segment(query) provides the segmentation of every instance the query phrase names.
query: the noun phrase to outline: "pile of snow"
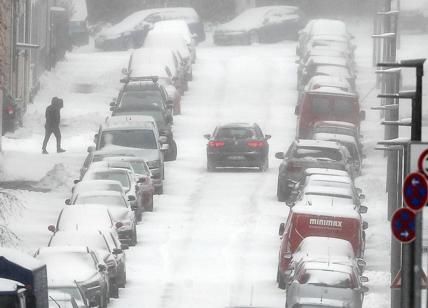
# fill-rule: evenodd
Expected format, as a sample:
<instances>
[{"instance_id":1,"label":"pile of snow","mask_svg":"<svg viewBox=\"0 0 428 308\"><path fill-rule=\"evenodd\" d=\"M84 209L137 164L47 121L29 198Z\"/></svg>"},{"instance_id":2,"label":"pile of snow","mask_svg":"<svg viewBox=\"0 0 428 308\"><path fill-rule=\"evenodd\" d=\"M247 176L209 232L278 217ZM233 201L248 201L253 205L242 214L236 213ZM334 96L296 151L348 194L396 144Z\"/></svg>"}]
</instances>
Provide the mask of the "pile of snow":
<instances>
[{"instance_id":1,"label":"pile of snow","mask_svg":"<svg viewBox=\"0 0 428 308\"><path fill-rule=\"evenodd\" d=\"M63 187L69 187L70 183L70 179L74 176L66 168L61 162L60 164L55 164L53 168L36 184L35 183L34 187L44 189L48 189L50 190Z\"/></svg>"}]
</instances>

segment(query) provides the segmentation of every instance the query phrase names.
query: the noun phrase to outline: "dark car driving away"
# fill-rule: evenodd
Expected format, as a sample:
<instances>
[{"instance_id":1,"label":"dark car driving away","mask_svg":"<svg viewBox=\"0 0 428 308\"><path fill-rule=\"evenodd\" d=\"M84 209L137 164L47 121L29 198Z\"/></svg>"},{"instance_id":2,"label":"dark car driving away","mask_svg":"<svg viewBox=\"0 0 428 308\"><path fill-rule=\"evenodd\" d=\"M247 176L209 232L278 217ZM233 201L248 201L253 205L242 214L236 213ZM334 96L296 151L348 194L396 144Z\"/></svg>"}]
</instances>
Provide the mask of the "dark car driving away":
<instances>
[{"instance_id":1,"label":"dark car driving away","mask_svg":"<svg viewBox=\"0 0 428 308\"><path fill-rule=\"evenodd\" d=\"M269 146L267 141L272 136L263 134L261 129L257 124L239 123L231 123L225 125L217 126L212 135L208 134L203 136L210 141L207 143L207 171L213 171L218 167L255 167L262 171L268 170L268 160Z\"/></svg>"}]
</instances>

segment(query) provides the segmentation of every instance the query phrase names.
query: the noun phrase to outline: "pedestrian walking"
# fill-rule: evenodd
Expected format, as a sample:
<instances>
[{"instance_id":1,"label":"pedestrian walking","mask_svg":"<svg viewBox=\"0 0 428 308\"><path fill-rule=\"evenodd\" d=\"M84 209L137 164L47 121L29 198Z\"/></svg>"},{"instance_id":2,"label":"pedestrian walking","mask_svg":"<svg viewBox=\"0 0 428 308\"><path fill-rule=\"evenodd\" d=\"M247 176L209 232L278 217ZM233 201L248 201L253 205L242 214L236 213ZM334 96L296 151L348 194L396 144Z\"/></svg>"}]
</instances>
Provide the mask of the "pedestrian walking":
<instances>
[{"instance_id":1,"label":"pedestrian walking","mask_svg":"<svg viewBox=\"0 0 428 308\"><path fill-rule=\"evenodd\" d=\"M57 97L53 97L51 101L51 105L49 105L46 109L45 115L46 119L45 128L45 137L43 142L42 151L43 154L48 154L46 147L52 133L55 136L57 145L57 153L65 152L65 150L61 148L61 134L59 126L60 124L60 110L63 106L63 100Z\"/></svg>"}]
</instances>

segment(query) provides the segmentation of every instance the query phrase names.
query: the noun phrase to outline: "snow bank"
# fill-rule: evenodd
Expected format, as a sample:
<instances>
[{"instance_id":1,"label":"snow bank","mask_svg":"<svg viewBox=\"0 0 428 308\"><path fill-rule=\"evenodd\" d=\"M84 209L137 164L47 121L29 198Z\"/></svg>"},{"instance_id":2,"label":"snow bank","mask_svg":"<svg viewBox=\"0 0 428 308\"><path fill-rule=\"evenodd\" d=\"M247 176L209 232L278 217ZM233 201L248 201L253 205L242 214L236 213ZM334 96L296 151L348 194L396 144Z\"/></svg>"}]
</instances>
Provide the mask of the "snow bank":
<instances>
[{"instance_id":1,"label":"snow bank","mask_svg":"<svg viewBox=\"0 0 428 308\"><path fill-rule=\"evenodd\" d=\"M63 163L55 164L53 168L33 187L44 189L48 189L51 190L63 187L70 187L70 179L74 178L70 171L67 170Z\"/></svg>"}]
</instances>

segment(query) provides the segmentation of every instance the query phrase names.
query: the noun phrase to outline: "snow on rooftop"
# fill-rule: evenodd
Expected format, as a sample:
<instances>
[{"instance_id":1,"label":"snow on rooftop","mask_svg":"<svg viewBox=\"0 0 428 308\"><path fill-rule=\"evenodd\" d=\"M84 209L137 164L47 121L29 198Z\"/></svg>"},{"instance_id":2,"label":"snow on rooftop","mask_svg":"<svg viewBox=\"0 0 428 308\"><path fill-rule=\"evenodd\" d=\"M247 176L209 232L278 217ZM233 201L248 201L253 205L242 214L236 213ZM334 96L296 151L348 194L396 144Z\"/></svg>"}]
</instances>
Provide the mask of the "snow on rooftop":
<instances>
[{"instance_id":1,"label":"snow on rooftop","mask_svg":"<svg viewBox=\"0 0 428 308\"><path fill-rule=\"evenodd\" d=\"M16 264L29 270L35 270L40 268L44 266L44 264L38 260L27 254L21 252L15 249L0 247L0 258L4 258L9 261Z\"/></svg>"},{"instance_id":2,"label":"snow on rooftop","mask_svg":"<svg viewBox=\"0 0 428 308\"><path fill-rule=\"evenodd\" d=\"M313 136L314 139L319 140L326 140L337 141L343 143L357 144L357 141L354 136L346 135L342 134L324 133L315 133Z\"/></svg>"},{"instance_id":3,"label":"snow on rooftop","mask_svg":"<svg viewBox=\"0 0 428 308\"><path fill-rule=\"evenodd\" d=\"M333 176L348 176L349 178L349 175L347 171L333 169L321 168L307 168L305 171L305 175L308 176L317 174Z\"/></svg>"},{"instance_id":4,"label":"snow on rooftop","mask_svg":"<svg viewBox=\"0 0 428 308\"><path fill-rule=\"evenodd\" d=\"M325 237L310 236L303 239L293 256L293 260L296 257L308 257L323 256L328 255L336 257L343 257L347 258L354 259L355 257L354 251L350 242L346 240L337 238Z\"/></svg>"},{"instance_id":5,"label":"snow on rooftop","mask_svg":"<svg viewBox=\"0 0 428 308\"><path fill-rule=\"evenodd\" d=\"M319 140L303 139L299 139L297 142L298 147L321 147L325 148L325 147L329 148L333 148L337 149L341 147L341 146L338 142L328 141Z\"/></svg>"}]
</instances>

